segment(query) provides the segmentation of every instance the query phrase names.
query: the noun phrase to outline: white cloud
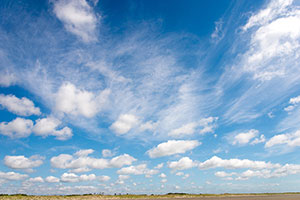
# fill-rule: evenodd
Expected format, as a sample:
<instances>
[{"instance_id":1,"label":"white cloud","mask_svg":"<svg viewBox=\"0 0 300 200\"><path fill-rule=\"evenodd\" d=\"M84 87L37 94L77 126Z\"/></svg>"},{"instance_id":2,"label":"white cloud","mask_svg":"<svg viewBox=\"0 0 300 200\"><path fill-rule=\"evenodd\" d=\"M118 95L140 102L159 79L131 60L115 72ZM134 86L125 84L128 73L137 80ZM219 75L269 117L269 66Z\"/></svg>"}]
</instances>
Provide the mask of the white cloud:
<instances>
[{"instance_id":1,"label":"white cloud","mask_svg":"<svg viewBox=\"0 0 300 200\"><path fill-rule=\"evenodd\" d=\"M45 178L45 181L49 183L56 183L60 182L60 179L56 177L52 176L49 176Z\"/></svg>"},{"instance_id":2,"label":"white cloud","mask_svg":"<svg viewBox=\"0 0 300 200\"><path fill-rule=\"evenodd\" d=\"M254 161L246 159L222 159L216 156L213 156L213 157L203 162L198 164L199 169L221 168L234 169L244 168L257 169L262 169L277 168L281 166L278 164L273 164L269 162L267 163L263 161Z\"/></svg>"},{"instance_id":3,"label":"white cloud","mask_svg":"<svg viewBox=\"0 0 300 200\"><path fill-rule=\"evenodd\" d=\"M122 168L116 172L119 174L125 174L142 175L142 174L145 175L146 177L150 177L155 174L159 173L159 171L157 170L152 169L148 169L146 164L142 164L135 166L131 166Z\"/></svg>"},{"instance_id":4,"label":"white cloud","mask_svg":"<svg viewBox=\"0 0 300 200\"><path fill-rule=\"evenodd\" d=\"M157 123L151 121L147 121L147 122L140 125L139 130L140 131L142 132L147 131L153 131L157 128L158 124L158 122L155 122Z\"/></svg>"},{"instance_id":5,"label":"white cloud","mask_svg":"<svg viewBox=\"0 0 300 200\"><path fill-rule=\"evenodd\" d=\"M90 169L96 169L115 168L119 168L125 165L131 165L131 163L137 160L131 156L127 154L125 154L112 158L111 160L100 158L89 157L88 154L92 152L91 151L90 149L88 150L81 150L75 153L74 156L67 154L61 154L50 159L52 167L64 169L71 169L71 171L76 172L80 172L87 171Z\"/></svg>"},{"instance_id":6,"label":"white cloud","mask_svg":"<svg viewBox=\"0 0 300 200\"><path fill-rule=\"evenodd\" d=\"M66 29L68 31L79 37L85 42L95 41L96 39L96 34L97 20L99 20L93 12L93 10L91 6L84 0L56 0L58 1L54 1L54 13L56 14L57 18L61 20L63 22Z\"/></svg>"},{"instance_id":7,"label":"white cloud","mask_svg":"<svg viewBox=\"0 0 300 200\"><path fill-rule=\"evenodd\" d=\"M239 144L242 145L248 144L250 141L251 140L257 136L259 132L258 130L253 129L249 130L250 131L244 133L240 133L235 136L233 141L232 144L235 145Z\"/></svg>"},{"instance_id":8,"label":"white cloud","mask_svg":"<svg viewBox=\"0 0 300 200\"><path fill-rule=\"evenodd\" d=\"M45 118L36 120L36 124L34 126L32 130L36 135L44 137L51 136L56 136L56 139L61 140L66 140L72 137L73 136L72 131L69 127L64 127L63 129L57 130L57 128L61 123L61 121L55 118L51 117L49 117Z\"/></svg>"},{"instance_id":9,"label":"white cloud","mask_svg":"<svg viewBox=\"0 0 300 200\"><path fill-rule=\"evenodd\" d=\"M4 164L8 167L13 169L17 169L30 170L33 168L37 167L43 164L43 160L40 157L36 156L32 156L28 158L27 158L24 156L5 156L4 160Z\"/></svg>"},{"instance_id":10,"label":"white cloud","mask_svg":"<svg viewBox=\"0 0 300 200\"><path fill-rule=\"evenodd\" d=\"M80 150L75 153L74 155L80 157L84 157L88 156L88 155L93 153L95 151L92 149L83 149L85 150Z\"/></svg>"},{"instance_id":11,"label":"white cloud","mask_svg":"<svg viewBox=\"0 0 300 200\"><path fill-rule=\"evenodd\" d=\"M164 164L165 163L161 163L154 167L155 169L159 169L163 168Z\"/></svg>"},{"instance_id":12,"label":"white cloud","mask_svg":"<svg viewBox=\"0 0 300 200\"><path fill-rule=\"evenodd\" d=\"M109 176L103 175L98 177L99 181L104 182L109 181L111 178Z\"/></svg>"},{"instance_id":13,"label":"white cloud","mask_svg":"<svg viewBox=\"0 0 300 200\"><path fill-rule=\"evenodd\" d=\"M7 71L2 70L1 72L0 70L0 75L1 77L0 82L0 86L3 87L8 87L13 85L16 84L17 80L16 76L12 73L10 73Z\"/></svg>"},{"instance_id":14,"label":"white cloud","mask_svg":"<svg viewBox=\"0 0 300 200\"><path fill-rule=\"evenodd\" d=\"M266 139L264 135L262 135L258 138L256 138L249 144L255 145L256 144L263 143L267 140Z\"/></svg>"},{"instance_id":15,"label":"white cloud","mask_svg":"<svg viewBox=\"0 0 300 200\"><path fill-rule=\"evenodd\" d=\"M185 136L194 134L197 130L199 134L212 133L213 133L216 126L214 123L218 118L216 117L207 117L209 118L204 118L197 122L194 122L186 124L178 128L171 131L168 135L174 137L183 137Z\"/></svg>"},{"instance_id":16,"label":"white cloud","mask_svg":"<svg viewBox=\"0 0 300 200\"><path fill-rule=\"evenodd\" d=\"M219 171L215 173L215 176L223 178L228 177L230 177L236 174L235 172L229 173L227 173L223 171Z\"/></svg>"},{"instance_id":17,"label":"white cloud","mask_svg":"<svg viewBox=\"0 0 300 200\"><path fill-rule=\"evenodd\" d=\"M87 181L91 181L96 179L96 175L94 174L84 175L86 174L82 175L79 176L73 173L63 173L60 179L63 182L76 182Z\"/></svg>"},{"instance_id":18,"label":"white cloud","mask_svg":"<svg viewBox=\"0 0 300 200\"><path fill-rule=\"evenodd\" d=\"M169 141L162 143L151 149L147 151L147 153L151 158L155 158L159 157L172 155L177 154L181 154L191 150L195 148L200 145L202 144L196 140L169 140Z\"/></svg>"},{"instance_id":19,"label":"white cloud","mask_svg":"<svg viewBox=\"0 0 300 200\"><path fill-rule=\"evenodd\" d=\"M244 32L245 31L255 26L260 26L266 24L271 21L279 15L286 12L289 5L290 6L292 4L293 0L272 0L274 1L270 1L270 2L265 9L263 9L256 14L252 15L245 26L243 28Z\"/></svg>"},{"instance_id":20,"label":"white cloud","mask_svg":"<svg viewBox=\"0 0 300 200\"><path fill-rule=\"evenodd\" d=\"M300 96L296 96L298 97L291 98L289 101L290 104L296 104L300 103Z\"/></svg>"},{"instance_id":21,"label":"white cloud","mask_svg":"<svg viewBox=\"0 0 300 200\"><path fill-rule=\"evenodd\" d=\"M0 105L1 105L11 112L18 115L25 116L36 115L40 115L41 113L39 108L35 106L33 102L25 97L23 97L20 99L13 95L4 95L0 94Z\"/></svg>"},{"instance_id":22,"label":"white cloud","mask_svg":"<svg viewBox=\"0 0 300 200\"><path fill-rule=\"evenodd\" d=\"M163 173L162 173L158 176L161 178L166 178L167 176Z\"/></svg>"},{"instance_id":23,"label":"white cloud","mask_svg":"<svg viewBox=\"0 0 300 200\"><path fill-rule=\"evenodd\" d=\"M300 23L299 25L300 16L299 7L295 1L289 0L269 0L265 8L256 13L251 16L238 37L235 43L235 45L240 47L245 53L241 54L239 48L235 51L236 58L220 79L220 86L224 89L223 94L230 98L230 102L234 102L226 112L223 117L232 122L240 122L250 121L262 116L281 104L285 97L291 94L299 79L299 66L298 62L300 55ZM236 86L236 84L240 84L240 90L237 90L238 97L230 97L225 93Z\"/></svg>"},{"instance_id":24,"label":"white cloud","mask_svg":"<svg viewBox=\"0 0 300 200\"><path fill-rule=\"evenodd\" d=\"M282 177L287 176L293 174L300 174L300 165L289 164L285 164L284 166L279 165L278 167L272 170L270 169L263 169L255 170L249 169L241 173L232 172L230 173L223 172L223 171L215 173L215 176L223 178L225 180L233 180L233 177L231 176L235 176L236 177L235 180L247 180L250 178L254 177L265 178L269 178Z\"/></svg>"},{"instance_id":25,"label":"white cloud","mask_svg":"<svg viewBox=\"0 0 300 200\"><path fill-rule=\"evenodd\" d=\"M103 149L102 152L102 156L105 157L110 157L114 156L114 154L111 150L107 149Z\"/></svg>"},{"instance_id":26,"label":"white cloud","mask_svg":"<svg viewBox=\"0 0 300 200\"><path fill-rule=\"evenodd\" d=\"M76 88L72 83L67 82L63 84L62 84L57 93L55 101L56 101L56 108L57 110L67 114L76 115L81 115L85 117L90 118L96 115L103 107L106 102L110 92L109 90L104 90L97 96L91 92L90 92Z\"/></svg>"},{"instance_id":27,"label":"white cloud","mask_svg":"<svg viewBox=\"0 0 300 200\"><path fill-rule=\"evenodd\" d=\"M168 163L168 167L174 170L183 170L191 168L196 166L196 163L188 157L185 157L181 158L181 159L177 161L173 161Z\"/></svg>"},{"instance_id":28,"label":"white cloud","mask_svg":"<svg viewBox=\"0 0 300 200\"><path fill-rule=\"evenodd\" d=\"M44 181L45 180L41 177L36 177L28 179L28 182L36 182L43 183Z\"/></svg>"},{"instance_id":29,"label":"white cloud","mask_svg":"<svg viewBox=\"0 0 300 200\"><path fill-rule=\"evenodd\" d=\"M110 126L110 129L116 133L116 134L121 135L122 135L128 132L139 123L138 119L135 115L129 114L121 114L118 119Z\"/></svg>"},{"instance_id":30,"label":"white cloud","mask_svg":"<svg viewBox=\"0 0 300 200\"><path fill-rule=\"evenodd\" d=\"M22 138L27 137L31 134L31 130L33 126L33 122L31 120L20 118L16 118L16 119L10 122L1 122L0 125L0 134L8 136L12 138Z\"/></svg>"},{"instance_id":31,"label":"white cloud","mask_svg":"<svg viewBox=\"0 0 300 200\"><path fill-rule=\"evenodd\" d=\"M0 170L0 179L2 179L11 181L15 181L22 180L28 177L28 175L27 174L23 174L12 172L1 172Z\"/></svg>"},{"instance_id":32,"label":"white cloud","mask_svg":"<svg viewBox=\"0 0 300 200\"><path fill-rule=\"evenodd\" d=\"M284 144L288 146L293 147L300 146L300 130L297 131L293 133L287 134L282 134L273 136L273 137L266 142L265 147L268 148L272 147L276 145L282 145Z\"/></svg>"},{"instance_id":33,"label":"white cloud","mask_svg":"<svg viewBox=\"0 0 300 200\"><path fill-rule=\"evenodd\" d=\"M161 183L166 183L167 181L167 179L163 179L162 178Z\"/></svg>"},{"instance_id":34,"label":"white cloud","mask_svg":"<svg viewBox=\"0 0 300 200\"><path fill-rule=\"evenodd\" d=\"M22 138L27 137L33 132L37 135L39 136L46 137L51 135L56 137L56 139L61 140L66 140L73 136L72 131L69 127L65 127L59 130L56 130L56 127L62 123L57 119L49 117L50 118L45 118L36 120L36 123L33 127L33 123L30 119L17 118L14 120L10 122L4 122L0 123L0 134L8 136L12 138Z\"/></svg>"}]
</instances>

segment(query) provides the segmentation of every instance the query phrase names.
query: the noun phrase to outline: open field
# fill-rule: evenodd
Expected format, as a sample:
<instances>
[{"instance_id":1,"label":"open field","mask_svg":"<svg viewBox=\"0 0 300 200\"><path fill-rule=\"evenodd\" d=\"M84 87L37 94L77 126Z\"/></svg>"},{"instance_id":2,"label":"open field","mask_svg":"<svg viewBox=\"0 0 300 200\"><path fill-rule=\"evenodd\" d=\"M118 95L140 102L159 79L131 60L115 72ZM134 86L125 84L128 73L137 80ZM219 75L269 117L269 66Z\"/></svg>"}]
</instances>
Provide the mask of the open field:
<instances>
[{"instance_id":1,"label":"open field","mask_svg":"<svg viewBox=\"0 0 300 200\"><path fill-rule=\"evenodd\" d=\"M121 199L129 199L150 200L154 199L173 200L173 199L180 200L300 200L300 193L289 193L287 194L224 194L216 195L212 194L194 195L155 195L151 196L141 195L123 195L119 196L119 195L115 196L105 195L79 195L57 196L30 196L16 195L0 196L0 200L98 200L105 199L103 200L114 199L114 200Z\"/></svg>"}]
</instances>

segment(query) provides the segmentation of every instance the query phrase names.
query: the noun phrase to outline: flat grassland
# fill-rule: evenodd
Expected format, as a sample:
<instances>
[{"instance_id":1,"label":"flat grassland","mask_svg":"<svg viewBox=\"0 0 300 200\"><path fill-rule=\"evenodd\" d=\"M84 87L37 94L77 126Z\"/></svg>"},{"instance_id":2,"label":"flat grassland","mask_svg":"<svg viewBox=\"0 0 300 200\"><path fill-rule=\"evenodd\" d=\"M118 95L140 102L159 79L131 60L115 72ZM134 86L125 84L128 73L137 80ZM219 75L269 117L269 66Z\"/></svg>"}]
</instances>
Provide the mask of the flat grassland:
<instances>
[{"instance_id":1,"label":"flat grassland","mask_svg":"<svg viewBox=\"0 0 300 200\"><path fill-rule=\"evenodd\" d=\"M224 200L300 200L300 193L265 193L263 194L217 194L219 195L213 194L208 194L192 195L188 194L184 195L150 195L152 196L144 195L77 195L55 196L47 196L13 195L0 195L0 200L110 200L127 199L150 200L158 199L167 200Z\"/></svg>"}]
</instances>

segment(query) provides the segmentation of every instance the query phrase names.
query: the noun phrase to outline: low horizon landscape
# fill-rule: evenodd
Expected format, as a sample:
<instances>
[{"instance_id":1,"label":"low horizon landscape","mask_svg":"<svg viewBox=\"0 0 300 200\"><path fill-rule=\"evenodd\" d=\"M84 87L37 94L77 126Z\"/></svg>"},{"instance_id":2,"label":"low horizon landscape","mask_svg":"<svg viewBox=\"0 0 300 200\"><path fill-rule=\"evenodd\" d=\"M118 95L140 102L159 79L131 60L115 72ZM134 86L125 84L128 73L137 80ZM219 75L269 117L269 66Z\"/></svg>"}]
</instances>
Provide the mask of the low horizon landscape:
<instances>
[{"instance_id":1,"label":"low horizon landscape","mask_svg":"<svg viewBox=\"0 0 300 200\"><path fill-rule=\"evenodd\" d=\"M300 4L300 0L150 0L0 0L0 199L100 199L115 198L214 199L300 199Z\"/></svg>"}]
</instances>

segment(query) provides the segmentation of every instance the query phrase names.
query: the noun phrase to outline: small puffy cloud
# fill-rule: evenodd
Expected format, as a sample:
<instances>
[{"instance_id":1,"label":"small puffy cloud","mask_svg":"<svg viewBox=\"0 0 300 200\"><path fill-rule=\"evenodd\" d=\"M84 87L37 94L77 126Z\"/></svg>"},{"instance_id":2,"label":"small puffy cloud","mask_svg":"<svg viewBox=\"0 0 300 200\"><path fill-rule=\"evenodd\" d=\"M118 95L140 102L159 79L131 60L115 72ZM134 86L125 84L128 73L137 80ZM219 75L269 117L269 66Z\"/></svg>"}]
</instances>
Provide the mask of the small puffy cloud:
<instances>
[{"instance_id":1,"label":"small puffy cloud","mask_svg":"<svg viewBox=\"0 0 300 200\"><path fill-rule=\"evenodd\" d=\"M183 137L187 135L191 135L197 132L201 134L210 133L208 132L213 133L216 126L215 123L215 121L219 118L215 117L207 117L209 118L204 118L197 122L192 122L184 125L178 128L171 131L168 135L174 137Z\"/></svg>"},{"instance_id":2,"label":"small puffy cloud","mask_svg":"<svg viewBox=\"0 0 300 200\"><path fill-rule=\"evenodd\" d=\"M219 171L215 173L215 176L223 178L228 177L230 177L236 174L235 172L229 173L227 173L223 171Z\"/></svg>"},{"instance_id":3,"label":"small puffy cloud","mask_svg":"<svg viewBox=\"0 0 300 200\"><path fill-rule=\"evenodd\" d=\"M73 136L72 131L69 127L64 127L63 129L57 130L57 128L61 123L61 121L55 118L51 117L49 117L45 118L36 120L36 123L32 129L35 134L39 136L45 137L50 136L54 136L59 140L66 140L72 137Z\"/></svg>"},{"instance_id":4,"label":"small puffy cloud","mask_svg":"<svg viewBox=\"0 0 300 200\"><path fill-rule=\"evenodd\" d=\"M162 178L161 183L166 183L167 181L167 179L163 179Z\"/></svg>"},{"instance_id":5,"label":"small puffy cloud","mask_svg":"<svg viewBox=\"0 0 300 200\"><path fill-rule=\"evenodd\" d=\"M118 156L111 159L109 163L110 167L117 168L119 168L125 165L131 165L132 163L133 162L137 160L131 156L127 154L123 154L123 155Z\"/></svg>"},{"instance_id":6,"label":"small puffy cloud","mask_svg":"<svg viewBox=\"0 0 300 200\"><path fill-rule=\"evenodd\" d=\"M22 180L28 177L28 175L26 174L22 174L14 172L1 172L0 170L0 179L8 180L11 181L15 181Z\"/></svg>"},{"instance_id":7,"label":"small puffy cloud","mask_svg":"<svg viewBox=\"0 0 300 200\"><path fill-rule=\"evenodd\" d=\"M127 174L140 175L145 175L146 177L150 177L155 174L159 173L159 171L157 170L152 169L148 169L146 164L141 164L136 166L132 166L121 168L121 169L117 171L117 173L123 175L121 174L125 175Z\"/></svg>"},{"instance_id":8,"label":"small puffy cloud","mask_svg":"<svg viewBox=\"0 0 300 200\"><path fill-rule=\"evenodd\" d=\"M106 102L109 94L110 94L110 90L105 90L103 91L97 96L91 92L90 92L76 88L73 84L67 82L67 83L62 84L62 85L57 92L55 102L56 100L56 109L61 112L68 114L75 115L81 115L85 117L90 118L94 116L101 110L103 106Z\"/></svg>"},{"instance_id":9,"label":"small puffy cloud","mask_svg":"<svg viewBox=\"0 0 300 200\"><path fill-rule=\"evenodd\" d=\"M178 172L174 175L179 176L183 176L185 174L182 172Z\"/></svg>"},{"instance_id":10,"label":"small puffy cloud","mask_svg":"<svg viewBox=\"0 0 300 200\"><path fill-rule=\"evenodd\" d=\"M188 157L185 157L181 158L181 159L177 161L173 161L168 163L168 167L174 170L183 170L191 168L196 166L196 163Z\"/></svg>"},{"instance_id":11,"label":"small puffy cloud","mask_svg":"<svg viewBox=\"0 0 300 200\"><path fill-rule=\"evenodd\" d=\"M93 8L88 4L86 0L56 0L58 1L54 1L54 8L53 10L58 19L62 21L66 30L79 37L85 42L89 42L97 40L96 39L96 33L95 33L97 25L97 18L93 11Z\"/></svg>"},{"instance_id":12,"label":"small puffy cloud","mask_svg":"<svg viewBox=\"0 0 300 200\"><path fill-rule=\"evenodd\" d=\"M40 115L41 113L39 108L35 106L33 102L25 97L19 98L13 95L4 95L0 94L0 105L5 108L9 111L17 115L24 116L36 115Z\"/></svg>"},{"instance_id":13,"label":"small puffy cloud","mask_svg":"<svg viewBox=\"0 0 300 200\"><path fill-rule=\"evenodd\" d=\"M298 97L294 97L289 100L289 103L292 104L284 108L285 111L288 112L289 112L295 109L295 108L300 102L300 96L296 96Z\"/></svg>"},{"instance_id":14,"label":"small puffy cloud","mask_svg":"<svg viewBox=\"0 0 300 200\"><path fill-rule=\"evenodd\" d=\"M105 157L110 157L114 156L114 154L111 150L107 149L103 149L102 152L102 156Z\"/></svg>"},{"instance_id":15,"label":"small puffy cloud","mask_svg":"<svg viewBox=\"0 0 300 200\"><path fill-rule=\"evenodd\" d=\"M87 155L93 151L89 149L87 150L81 150L77 152L73 155L65 154L61 154L50 159L52 167L64 169L69 169L74 172L81 172L88 171L91 169L96 169L115 168L119 168L125 165L131 165L131 163L137 160L131 156L127 154L125 154L115 157L111 159L95 158Z\"/></svg>"},{"instance_id":16,"label":"small puffy cloud","mask_svg":"<svg viewBox=\"0 0 300 200\"><path fill-rule=\"evenodd\" d=\"M249 130L250 131L244 133L240 133L235 136L233 141L232 144L235 145L239 144L242 145L248 144L250 141L250 140L254 138L258 135L259 131L254 129L253 129Z\"/></svg>"},{"instance_id":17,"label":"small puffy cloud","mask_svg":"<svg viewBox=\"0 0 300 200\"><path fill-rule=\"evenodd\" d=\"M153 131L157 128L158 124L156 121L156 123L151 121L148 121L140 125L139 130L140 131L142 132L147 131Z\"/></svg>"},{"instance_id":18,"label":"small puffy cloud","mask_svg":"<svg viewBox=\"0 0 300 200\"><path fill-rule=\"evenodd\" d=\"M293 147L300 146L300 130L297 131L293 133L287 134L281 134L273 136L273 137L266 142L265 147L268 148L272 147L276 145L282 145L284 144L288 146Z\"/></svg>"},{"instance_id":19,"label":"small puffy cloud","mask_svg":"<svg viewBox=\"0 0 300 200\"><path fill-rule=\"evenodd\" d=\"M4 164L8 167L14 169L31 170L31 169L39 166L43 164L43 160L40 157L36 156L32 156L29 158L24 157L26 156L5 156L4 160Z\"/></svg>"},{"instance_id":20,"label":"small puffy cloud","mask_svg":"<svg viewBox=\"0 0 300 200\"><path fill-rule=\"evenodd\" d=\"M111 178L109 176L103 175L98 177L99 181L104 182L109 181Z\"/></svg>"},{"instance_id":21,"label":"small puffy cloud","mask_svg":"<svg viewBox=\"0 0 300 200\"><path fill-rule=\"evenodd\" d=\"M298 97L291 98L289 101L289 103L294 104L296 104L300 103L300 96L296 96Z\"/></svg>"},{"instance_id":22,"label":"small puffy cloud","mask_svg":"<svg viewBox=\"0 0 300 200\"><path fill-rule=\"evenodd\" d=\"M254 161L246 159L222 159L216 156L213 156L213 157L203 162L198 164L199 169L221 168L234 169L246 168L257 169L261 169L276 168L281 166L278 164L274 164L269 162L267 163L263 161Z\"/></svg>"},{"instance_id":23,"label":"small puffy cloud","mask_svg":"<svg viewBox=\"0 0 300 200\"><path fill-rule=\"evenodd\" d=\"M88 181L92 181L96 179L96 175L94 174L84 175L86 174L82 175L79 176L73 173L66 173L62 174L60 181L61 180L63 182L75 182Z\"/></svg>"},{"instance_id":24,"label":"small puffy cloud","mask_svg":"<svg viewBox=\"0 0 300 200\"><path fill-rule=\"evenodd\" d=\"M45 181L49 183L58 183L60 181L59 178L53 176L49 176L45 178Z\"/></svg>"},{"instance_id":25,"label":"small puffy cloud","mask_svg":"<svg viewBox=\"0 0 300 200\"><path fill-rule=\"evenodd\" d=\"M161 178L166 178L167 176L163 173L162 173L158 176Z\"/></svg>"},{"instance_id":26,"label":"small puffy cloud","mask_svg":"<svg viewBox=\"0 0 300 200\"><path fill-rule=\"evenodd\" d=\"M127 133L128 132L139 123L138 119L135 115L129 114L121 114L118 119L110 126L110 129L118 135L122 135Z\"/></svg>"},{"instance_id":27,"label":"small puffy cloud","mask_svg":"<svg viewBox=\"0 0 300 200\"><path fill-rule=\"evenodd\" d=\"M201 143L196 140L169 140L169 141L159 144L158 146L153 148L148 151L147 152L147 153L151 158L155 158L159 157L185 153L185 152L193 149L201 144Z\"/></svg>"},{"instance_id":28,"label":"small puffy cloud","mask_svg":"<svg viewBox=\"0 0 300 200\"><path fill-rule=\"evenodd\" d=\"M31 120L20 118L16 118L16 119L10 122L1 122L0 125L0 134L8 136L12 138L21 138L28 137L31 133L33 125L33 123Z\"/></svg>"},{"instance_id":29,"label":"small puffy cloud","mask_svg":"<svg viewBox=\"0 0 300 200\"><path fill-rule=\"evenodd\" d=\"M44 179L41 177L36 177L28 179L28 182L32 182L37 183L37 182L42 183L44 182Z\"/></svg>"},{"instance_id":30,"label":"small puffy cloud","mask_svg":"<svg viewBox=\"0 0 300 200\"><path fill-rule=\"evenodd\" d=\"M263 143L267 140L266 139L264 135L262 135L258 138L256 138L249 144L255 145L256 144Z\"/></svg>"},{"instance_id":31,"label":"small puffy cloud","mask_svg":"<svg viewBox=\"0 0 300 200\"><path fill-rule=\"evenodd\" d=\"M120 180L126 180L130 178L130 176L128 175L119 175L118 178Z\"/></svg>"},{"instance_id":32,"label":"small puffy cloud","mask_svg":"<svg viewBox=\"0 0 300 200\"><path fill-rule=\"evenodd\" d=\"M161 163L154 167L155 169L159 169L163 168L164 164L165 163Z\"/></svg>"},{"instance_id":33,"label":"small puffy cloud","mask_svg":"<svg viewBox=\"0 0 300 200\"><path fill-rule=\"evenodd\" d=\"M88 155L93 153L95 151L92 149L83 149L85 150L80 150L75 153L74 155L80 157L84 157L88 156Z\"/></svg>"}]
</instances>

